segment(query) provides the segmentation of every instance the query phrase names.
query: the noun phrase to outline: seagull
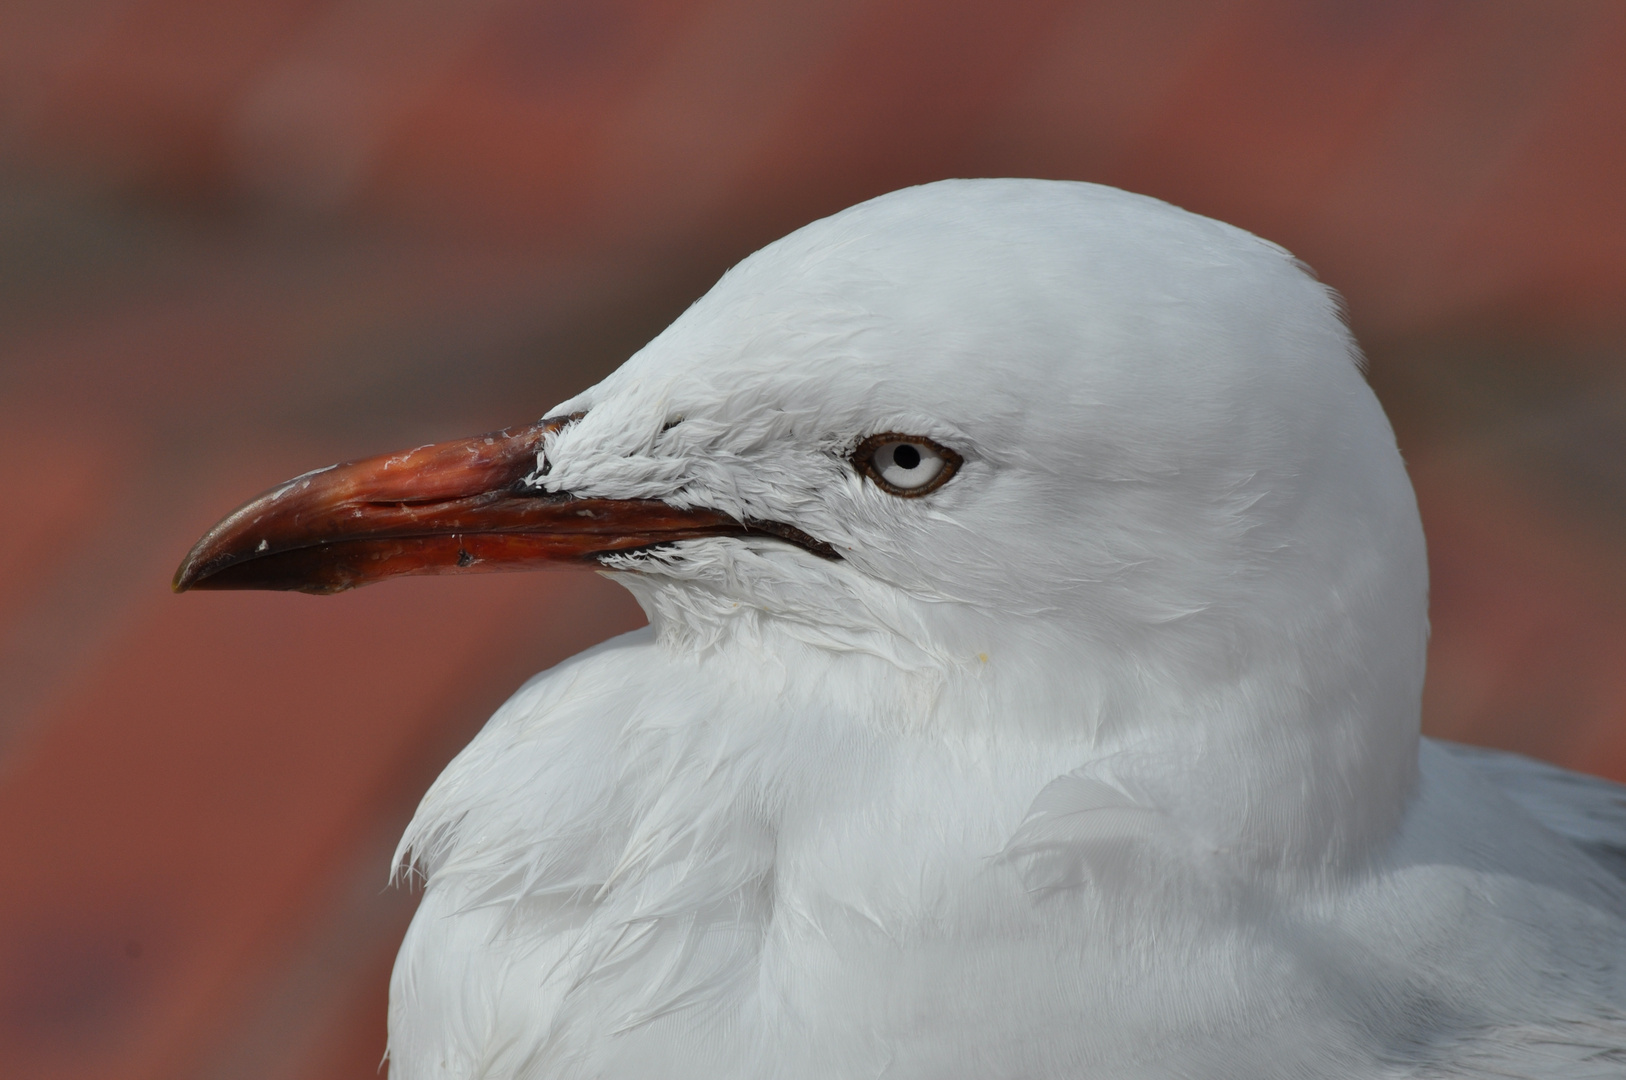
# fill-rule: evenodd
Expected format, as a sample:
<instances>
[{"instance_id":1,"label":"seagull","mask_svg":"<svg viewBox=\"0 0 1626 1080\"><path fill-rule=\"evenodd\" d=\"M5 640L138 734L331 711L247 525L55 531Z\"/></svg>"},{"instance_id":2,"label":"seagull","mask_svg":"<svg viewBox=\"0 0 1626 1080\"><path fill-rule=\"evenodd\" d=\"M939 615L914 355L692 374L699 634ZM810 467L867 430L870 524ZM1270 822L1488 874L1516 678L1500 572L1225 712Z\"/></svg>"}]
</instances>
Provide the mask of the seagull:
<instances>
[{"instance_id":1,"label":"seagull","mask_svg":"<svg viewBox=\"0 0 1626 1080\"><path fill-rule=\"evenodd\" d=\"M588 1078L1213 1078L1598 1078L1626 1076L1626 789L1528 760L1419 738L1428 626L1425 545L1412 487L1336 297L1280 246L1154 199L1077 181L949 180L889 193L802 228L750 256L611 376L528 425L315 471L253 500L207 533L178 570L176 588L346 589L393 576L575 566L602 572L634 593L650 624L571 658L522 686L428 790L397 852L398 872L422 876L424 891L391 979L389 1059L396 1080Z\"/></svg>"}]
</instances>

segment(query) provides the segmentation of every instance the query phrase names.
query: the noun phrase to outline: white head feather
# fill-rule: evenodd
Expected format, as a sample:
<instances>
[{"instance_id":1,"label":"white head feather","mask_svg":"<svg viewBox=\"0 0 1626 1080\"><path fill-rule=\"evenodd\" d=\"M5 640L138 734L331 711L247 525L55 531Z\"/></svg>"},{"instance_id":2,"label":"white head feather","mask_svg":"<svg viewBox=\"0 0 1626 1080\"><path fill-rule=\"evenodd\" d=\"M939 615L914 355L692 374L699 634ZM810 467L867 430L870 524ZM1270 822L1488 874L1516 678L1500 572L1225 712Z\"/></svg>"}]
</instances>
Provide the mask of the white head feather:
<instances>
[{"instance_id":1,"label":"white head feather","mask_svg":"<svg viewBox=\"0 0 1626 1080\"><path fill-rule=\"evenodd\" d=\"M1426 563L1415 503L1388 425L1366 382L1334 297L1278 246L1154 200L1092 185L1013 180L947 182L885 196L805 228L751 256L613 376L558 409L588 415L551 441L549 487L590 496L655 498L793 525L841 550L841 563L724 540L687 546L678 556L625 560L642 574L627 579L669 641L716 640L729 620L793 621L918 664L927 655L983 687L965 725L1037 725L1111 749L1178 756L1146 765L1221 847L1249 841L1260 855L1307 868L1359 858L1394 827L1413 777L1426 632ZM958 476L926 499L898 499L865 480L846 459L858 439L886 430L931 437L966 457Z\"/></svg>"},{"instance_id":2,"label":"white head feather","mask_svg":"<svg viewBox=\"0 0 1626 1080\"><path fill-rule=\"evenodd\" d=\"M1277 246L1157 201L1079 182L949 181L887 195L806 227L746 259L619 371L554 411L585 415L548 439L546 487L583 496L659 499L792 526L838 550L836 561L771 538L697 540L608 562L649 613L656 641L635 634L563 665L522 689L434 787L404 841L433 879L396 973L392 1046L406 1076L448 1075L874 1075L1074 1075L1082 1066L1144 1059L1215 1076L1287 1075L1313 1061L1364 1062L1360 1031L1384 1046L1415 1037L1405 992L1381 1010L1286 949L1244 947L1287 905L1339 896L1391 854L1414 790L1427 625L1425 548L1409 480L1333 295ZM898 498L864 477L848 458L861 439L886 431L929 438L964 457L959 473L925 498ZM978 1073L990 1037L1025 1047ZM1300 1019L1264 1043L1262 1010ZM1246 1028L1217 1053L1199 1033Z\"/></svg>"}]
</instances>

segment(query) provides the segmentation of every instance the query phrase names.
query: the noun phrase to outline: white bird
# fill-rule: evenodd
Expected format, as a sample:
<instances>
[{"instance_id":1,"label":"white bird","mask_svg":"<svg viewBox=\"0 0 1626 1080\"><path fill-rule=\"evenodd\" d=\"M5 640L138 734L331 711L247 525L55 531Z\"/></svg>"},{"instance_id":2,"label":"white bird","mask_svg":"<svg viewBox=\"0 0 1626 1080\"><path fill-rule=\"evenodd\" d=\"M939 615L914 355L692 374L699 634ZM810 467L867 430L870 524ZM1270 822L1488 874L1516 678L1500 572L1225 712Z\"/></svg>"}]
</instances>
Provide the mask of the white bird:
<instances>
[{"instance_id":1,"label":"white bird","mask_svg":"<svg viewBox=\"0 0 1626 1080\"><path fill-rule=\"evenodd\" d=\"M1570 1078L1626 1076L1626 887L1580 845L1619 850L1626 833L1620 788L1518 759L1419 742L1419 704L1427 636L1425 543L1404 465L1333 295L1276 245L1152 199L1084 183L975 179L904 189L807 226L749 257L623 367L536 425L307 474L246 506L201 540L176 587L343 588L390 575L574 562L606 572L636 595L651 623L540 674L509 700L426 794L398 855L428 882L393 973L390 1072L399 1080L454 1078Z\"/></svg>"}]
</instances>

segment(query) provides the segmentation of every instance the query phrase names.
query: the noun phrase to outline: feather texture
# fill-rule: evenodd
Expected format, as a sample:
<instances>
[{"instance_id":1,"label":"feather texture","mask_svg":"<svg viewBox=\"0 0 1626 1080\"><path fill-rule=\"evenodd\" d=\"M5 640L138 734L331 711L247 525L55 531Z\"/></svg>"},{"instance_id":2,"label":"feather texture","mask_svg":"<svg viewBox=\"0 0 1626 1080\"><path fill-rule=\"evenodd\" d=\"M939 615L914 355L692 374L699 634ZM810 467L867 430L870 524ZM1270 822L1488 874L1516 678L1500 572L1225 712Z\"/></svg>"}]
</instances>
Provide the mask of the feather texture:
<instances>
[{"instance_id":1,"label":"feather texture","mask_svg":"<svg viewBox=\"0 0 1626 1080\"><path fill-rule=\"evenodd\" d=\"M1421 526L1398 452L1332 296L1276 246L1155 201L1087 184L959 180L896 193L810 226L752 256L613 376L552 411L585 415L548 436L546 489L614 499L651 498L792 526L837 548L836 561L766 537L700 539L605 559L605 569L639 598L652 624L538 675L507 703L426 794L398 855L427 884L391 984L391 1074L398 1080L589 1078L1328 1078L1593 1077L1618 1073L1626 1035L1626 887L1589 856L1621 840L1619 796L1571 775L1418 741L1428 584ZM846 455L881 431L927 438L964 458L953 479L923 498L899 498L866 479Z\"/></svg>"},{"instance_id":2,"label":"feather texture","mask_svg":"<svg viewBox=\"0 0 1626 1080\"><path fill-rule=\"evenodd\" d=\"M1442 741L1439 746L1470 764L1513 801L1553 832L1567 839L1622 879L1626 879L1626 787L1603 779L1565 769L1523 755Z\"/></svg>"}]
</instances>

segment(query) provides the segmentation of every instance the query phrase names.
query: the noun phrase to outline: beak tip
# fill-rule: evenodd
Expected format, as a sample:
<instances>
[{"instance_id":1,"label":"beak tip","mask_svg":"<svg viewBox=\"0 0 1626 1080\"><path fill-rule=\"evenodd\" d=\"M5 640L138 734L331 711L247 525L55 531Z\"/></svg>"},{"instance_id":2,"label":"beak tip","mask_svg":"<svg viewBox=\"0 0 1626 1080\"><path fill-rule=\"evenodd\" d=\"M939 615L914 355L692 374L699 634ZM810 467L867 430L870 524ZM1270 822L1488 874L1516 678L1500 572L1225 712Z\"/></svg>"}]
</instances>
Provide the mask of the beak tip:
<instances>
[{"instance_id":1,"label":"beak tip","mask_svg":"<svg viewBox=\"0 0 1626 1080\"><path fill-rule=\"evenodd\" d=\"M200 586L201 578L196 572L196 566L189 561L178 568L171 581L171 589L173 593L178 594L190 591Z\"/></svg>"},{"instance_id":2,"label":"beak tip","mask_svg":"<svg viewBox=\"0 0 1626 1080\"><path fill-rule=\"evenodd\" d=\"M171 584L172 592L179 594L190 590L196 582L196 564L190 553L179 566L172 577Z\"/></svg>"},{"instance_id":3,"label":"beak tip","mask_svg":"<svg viewBox=\"0 0 1626 1080\"><path fill-rule=\"evenodd\" d=\"M171 588L174 593L179 594L201 587L217 567L209 567L204 549L213 532L213 530L188 551L177 568L171 580Z\"/></svg>"}]
</instances>

